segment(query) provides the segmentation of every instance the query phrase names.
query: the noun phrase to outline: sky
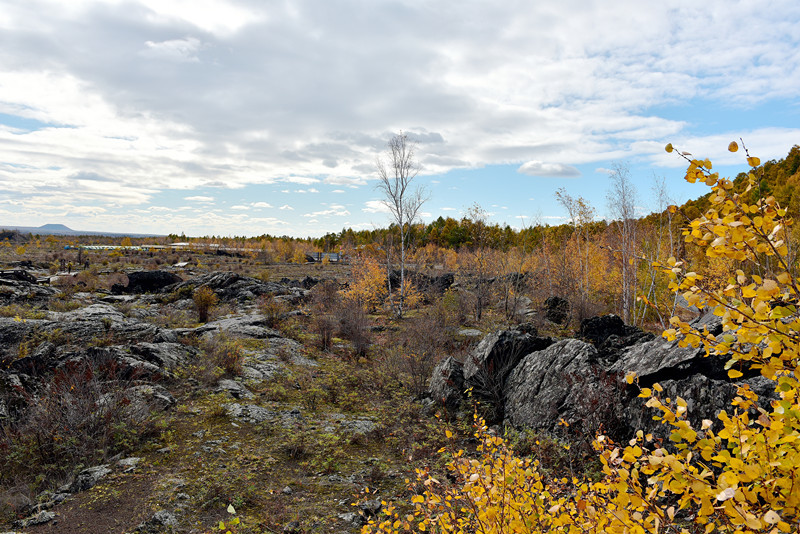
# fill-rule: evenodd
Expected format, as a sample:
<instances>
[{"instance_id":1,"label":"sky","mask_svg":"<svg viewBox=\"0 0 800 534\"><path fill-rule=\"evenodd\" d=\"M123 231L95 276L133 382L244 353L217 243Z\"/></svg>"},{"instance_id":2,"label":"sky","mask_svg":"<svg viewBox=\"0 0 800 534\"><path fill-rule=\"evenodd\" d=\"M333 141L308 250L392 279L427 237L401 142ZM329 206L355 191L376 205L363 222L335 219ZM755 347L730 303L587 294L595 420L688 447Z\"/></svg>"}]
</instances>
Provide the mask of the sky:
<instances>
[{"instance_id":1,"label":"sky","mask_svg":"<svg viewBox=\"0 0 800 534\"><path fill-rule=\"evenodd\" d=\"M414 182L427 192L420 218L460 217L477 204L493 222L514 226L566 223L566 212L554 197L557 190L587 200L599 218L607 218L613 170L625 169L635 188L637 210L644 215L660 207L653 185L661 183L674 204L702 195L707 189L682 181L687 162L663 149L668 142L700 159L710 158L724 176L747 170L743 154L727 153L728 142L739 139L762 161L782 158L800 139L800 3L795 0L745 1L489 0L0 0L0 225L35 226L56 222L79 230L207 236L289 235L299 237L388 226L390 219L377 186L376 163L392 136L403 131L413 142L420 171Z\"/></svg>"}]
</instances>

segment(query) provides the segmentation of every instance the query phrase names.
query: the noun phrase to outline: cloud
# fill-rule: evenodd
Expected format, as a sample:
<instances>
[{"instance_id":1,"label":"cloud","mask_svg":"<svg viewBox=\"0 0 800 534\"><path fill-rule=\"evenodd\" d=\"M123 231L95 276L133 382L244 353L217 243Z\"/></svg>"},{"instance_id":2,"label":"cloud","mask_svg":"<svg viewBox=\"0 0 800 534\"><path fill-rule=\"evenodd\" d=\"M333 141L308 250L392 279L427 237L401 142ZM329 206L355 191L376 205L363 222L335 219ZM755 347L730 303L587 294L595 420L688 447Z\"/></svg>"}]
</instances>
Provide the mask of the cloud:
<instances>
[{"instance_id":1,"label":"cloud","mask_svg":"<svg viewBox=\"0 0 800 534\"><path fill-rule=\"evenodd\" d=\"M202 48L202 43L197 39L193 37L188 38L164 41L160 42L146 41L145 48L139 53L146 57L177 62L200 62L196 54Z\"/></svg>"},{"instance_id":2,"label":"cloud","mask_svg":"<svg viewBox=\"0 0 800 534\"><path fill-rule=\"evenodd\" d=\"M293 207L287 204L285 204L278 209L283 210L288 210L293 211L294 209Z\"/></svg>"},{"instance_id":3,"label":"cloud","mask_svg":"<svg viewBox=\"0 0 800 534\"><path fill-rule=\"evenodd\" d=\"M334 185L344 185L352 187L364 185L368 182L364 177L336 176L325 177L324 183Z\"/></svg>"},{"instance_id":4,"label":"cloud","mask_svg":"<svg viewBox=\"0 0 800 534\"><path fill-rule=\"evenodd\" d=\"M272 208L272 205L266 202L260 201L261 202L256 202L250 205L254 208Z\"/></svg>"},{"instance_id":5,"label":"cloud","mask_svg":"<svg viewBox=\"0 0 800 534\"><path fill-rule=\"evenodd\" d=\"M215 198L214 197L198 195L199 196L194 196L184 197L184 200L195 202L199 202L206 203L214 202Z\"/></svg>"},{"instance_id":6,"label":"cloud","mask_svg":"<svg viewBox=\"0 0 800 534\"><path fill-rule=\"evenodd\" d=\"M302 185L308 185L321 182L318 178L311 177L295 176L291 176L283 179L284 182L294 183Z\"/></svg>"},{"instance_id":7,"label":"cloud","mask_svg":"<svg viewBox=\"0 0 800 534\"><path fill-rule=\"evenodd\" d=\"M345 189L367 185L375 180L375 162L393 133L403 129L416 142L422 178L458 170L512 164L525 174L559 177L576 176L576 167L632 159L671 169L685 163L662 152L669 140L721 163L741 161L723 151L729 141L743 134L764 161L783 156L800 136L797 127L778 128L800 100L800 9L794 0L775 0L768 10L753 2L684 4L621 2L510 3L409 2L265 3L239 0L87 0L71 2L28 0L4 4L0 20L4 52L0 56L0 114L29 121L31 128L0 127L4 195L18 195L28 206L59 200L78 207L81 195L110 205L143 206L168 190L200 195L211 187L230 189L286 182L305 188L319 182ZM790 110L737 128L729 124L764 104ZM403 83L397 83L396 66L385 60L396 55L399 35L411 46L403 47ZM355 206L369 199L368 191L349 191ZM201 228L202 222L174 221L186 228ZM116 211L120 221L131 221L123 210Z\"/></svg>"},{"instance_id":8,"label":"cloud","mask_svg":"<svg viewBox=\"0 0 800 534\"><path fill-rule=\"evenodd\" d=\"M239 205L235 205L230 208L231 209L233 210L246 211L251 209L251 206Z\"/></svg>"},{"instance_id":9,"label":"cloud","mask_svg":"<svg viewBox=\"0 0 800 534\"><path fill-rule=\"evenodd\" d=\"M546 163L539 161L530 161L525 163L518 168L517 172L532 176L543 176L550 177L569 178L581 176L580 170L572 166L555 163Z\"/></svg>"},{"instance_id":10,"label":"cloud","mask_svg":"<svg viewBox=\"0 0 800 534\"><path fill-rule=\"evenodd\" d=\"M365 207L361 211L368 213L390 213L389 209L383 201L377 200L370 200L365 203Z\"/></svg>"},{"instance_id":11,"label":"cloud","mask_svg":"<svg viewBox=\"0 0 800 534\"><path fill-rule=\"evenodd\" d=\"M331 204L326 210L322 210L314 212L307 213L302 216L307 217L320 217L343 216L347 216L351 214L344 206L336 204Z\"/></svg>"}]
</instances>

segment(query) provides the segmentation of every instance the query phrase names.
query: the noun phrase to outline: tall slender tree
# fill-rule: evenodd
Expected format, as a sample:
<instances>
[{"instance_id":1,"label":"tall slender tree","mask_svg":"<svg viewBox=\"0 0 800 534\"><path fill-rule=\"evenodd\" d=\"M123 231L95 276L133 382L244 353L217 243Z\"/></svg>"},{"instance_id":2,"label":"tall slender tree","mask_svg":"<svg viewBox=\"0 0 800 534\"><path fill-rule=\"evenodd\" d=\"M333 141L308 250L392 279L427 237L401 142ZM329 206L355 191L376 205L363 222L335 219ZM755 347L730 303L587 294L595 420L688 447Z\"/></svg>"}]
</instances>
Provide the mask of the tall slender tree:
<instances>
[{"instance_id":1,"label":"tall slender tree","mask_svg":"<svg viewBox=\"0 0 800 534\"><path fill-rule=\"evenodd\" d=\"M618 241L617 253L620 259L621 277L621 308L623 319L627 324L635 324L638 319L635 312L635 292L637 284L636 243L637 223L635 211L636 193L630 178L630 172L627 165L617 163L614 167L610 175L611 186L607 196L609 211L613 220L612 225L616 230Z\"/></svg>"},{"instance_id":2,"label":"tall slender tree","mask_svg":"<svg viewBox=\"0 0 800 534\"><path fill-rule=\"evenodd\" d=\"M408 138L407 134L401 131L388 142L387 151L384 157L379 157L376 162L376 167L380 178L377 188L385 195L383 200L400 232L400 294L397 307L397 312L400 317L403 313L406 287L405 279L406 253L411 226L418 216L420 208L428 198L423 188L419 186L413 188L413 182L420 170L420 166L415 157L416 144Z\"/></svg>"}]
</instances>

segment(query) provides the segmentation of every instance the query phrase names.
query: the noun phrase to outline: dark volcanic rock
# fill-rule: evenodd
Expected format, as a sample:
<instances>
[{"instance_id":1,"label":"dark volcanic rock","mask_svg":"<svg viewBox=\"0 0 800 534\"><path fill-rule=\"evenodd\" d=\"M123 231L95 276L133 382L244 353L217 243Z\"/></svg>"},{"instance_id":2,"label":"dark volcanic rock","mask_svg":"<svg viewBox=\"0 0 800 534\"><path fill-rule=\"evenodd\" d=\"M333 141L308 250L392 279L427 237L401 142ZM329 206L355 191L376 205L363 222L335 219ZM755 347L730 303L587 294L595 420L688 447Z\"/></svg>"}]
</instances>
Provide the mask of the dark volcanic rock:
<instances>
[{"instance_id":1,"label":"dark volcanic rock","mask_svg":"<svg viewBox=\"0 0 800 534\"><path fill-rule=\"evenodd\" d=\"M10 271L0 271L0 304L5 305L16 303L25 304L44 305L51 298L60 292L58 289L49 286L37 285L36 278L26 271L22 270L12 270Z\"/></svg>"},{"instance_id":2,"label":"dark volcanic rock","mask_svg":"<svg viewBox=\"0 0 800 534\"><path fill-rule=\"evenodd\" d=\"M419 272L406 270L405 275L407 280L411 280L417 289L423 292L441 295L454 284L454 273L447 273L437 276L430 276ZM401 274L399 270L393 270L389 278L393 290L400 288L400 282Z\"/></svg>"},{"instance_id":3,"label":"dark volcanic rock","mask_svg":"<svg viewBox=\"0 0 800 534\"><path fill-rule=\"evenodd\" d=\"M178 524L178 522L174 515L164 510L159 510L152 515L148 520L138 525L134 531L135 533L144 534L161 534L167 532L172 532Z\"/></svg>"},{"instance_id":4,"label":"dark volcanic rock","mask_svg":"<svg viewBox=\"0 0 800 534\"><path fill-rule=\"evenodd\" d=\"M606 358L592 345L578 340L563 340L542 351L530 354L518 365L508 380L505 411L507 419L513 425L555 430L558 422L562 418L585 433L594 433L602 423L606 432L619 439L625 438L638 428L662 437L669 435L669 429L653 421L654 410L645 407L642 399L638 398L638 386L627 386L624 377L629 373L636 373L639 387L650 387L657 381L664 389L663 397L680 397L688 402L690 422L698 425L704 419L714 420L721 409L729 409L739 383L731 383L724 368L726 358L706 356L703 348L680 347L678 341L669 341L644 334L623 324L615 315L588 322L590 328L583 330L585 336L600 341L600 351L607 351ZM775 397L772 383L752 373L743 380L759 393L764 407ZM719 332L719 318L705 316L693 324L697 327L707 327L710 332ZM615 333L605 336L609 331L627 333L625 337ZM619 343L626 340L631 344Z\"/></svg>"},{"instance_id":5,"label":"dark volcanic rock","mask_svg":"<svg viewBox=\"0 0 800 534\"><path fill-rule=\"evenodd\" d=\"M157 271L142 271L130 273L127 276L129 281L123 292L132 293L155 293L160 291L164 288L182 281L180 277L174 273L166 271ZM120 291L120 287L115 285L116 291Z\"/></svg>"},{"instance_id":6,"label":"dark volcanic rock","mask_svg":"<svg viewBox=\"0 0 800 534\"><path fill-rule=\"evenodd\" d=\"M569 317L570 306L568 301L566 299L556 296L551 296L546 299L544 303L544 315L547 320L557 324L565 324Z\"/></svg>"},{"instance_id":7,"label":"dark volcanic rock","mask_svg":"<svg viewBox=\"0 0 800 534\"><path fill-rule=\"evenodd\" d=\"M590 344L576 339L569 339L556 342L543 350L527 355L509 377L506 395L505 416L512 425L555 430L561 418L572 424L589 415L585 400L597 395L596 387L591 380L584 380L597 374L597 369L592 362L596 360L597 350Z\"/></svg>"},{"instance_id":8,"label":"dark volcanic rock","mask_svg":"<svg viewBox=\"0 0 800 534\"><path fill-rule=\"evenodd\" d=\"M291 292L287 286L270 282L265 282L255 278L242 276L232 272L213 272L165 288L164 292L178 291L184 288L198 288L204 286L213 290L222 301L236 301L243 302L252 300L261 295L284 295Z\"/></svg>"},{"instance_id":9,"label":"dark volcanic rock","mask_svg":"<svg viewBox=\"0 0 800 534\"><path fill-rule=\"evenodd\" d=\"M131 353L144 360L165 369L173 369L185 363L191 358L197 355L197 350L191 347L177 343L139 343L131 346Z\"/></svg>"},{"instance_id":10,"label":"dark volcanic rock","mask_svg":"<svg viewBox=\"0 0 800 534\"><path fill-rule=\"evenodd\" d=\"M536 332L530 333L524 333L517 330L504 330L487 335L467 357L464 364L464 380L468 387L474 387L477 392L486 387L504 387L506 379L522 358L532 352L543 349L552 343L552 339L536 337Z\"/></svg>"},{"instance_id":11,"label":"dark volcanic rock","mask_svg":"<svg viewBox=\"0 0 800 534\"><path fill-rule=\"evenodd\" d=\"M624 336L628 334L625 323L618 315L609 314L604 316L595 317L584 319L581 323L579 334L583 338L597 346L601 344L611 335Z\"/></svg>"},{"instance_id":12,"label":"dark volcanic rock","mask_svg":"<svg viewBox=\"0 0 800 534\"><path fill-rule=\"evenodd\" d=\"M452 357L448 357L443 360L435 367L429 382L429 395L434 402L439 403L451 410L457 408L464 396L465 387L464 384L463 365Z\"/></svg>"}]
</instances>

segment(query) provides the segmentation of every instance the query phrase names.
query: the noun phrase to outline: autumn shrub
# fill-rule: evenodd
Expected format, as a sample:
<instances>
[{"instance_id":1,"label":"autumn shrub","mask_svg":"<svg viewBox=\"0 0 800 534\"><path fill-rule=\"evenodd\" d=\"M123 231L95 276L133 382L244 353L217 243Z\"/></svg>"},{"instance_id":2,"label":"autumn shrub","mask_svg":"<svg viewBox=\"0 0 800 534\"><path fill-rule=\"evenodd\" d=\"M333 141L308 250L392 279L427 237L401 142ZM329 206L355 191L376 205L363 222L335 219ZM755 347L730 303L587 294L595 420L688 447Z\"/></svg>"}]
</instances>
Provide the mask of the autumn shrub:
<instances>
[{"instance_id":1,"label":"autumn shrub","mask_svg":"<svg viewBox=\"0 0 800 534\"><path fill-rule=\"evenodd\" d=\"M8 305L0 306L0 317L13 317L21 319L43 319L47 317L47 312L43 310L37 309L29 306L25 306L17 304L10 304Z\"/></svg>"},{"instance_id":2,"label":"autumn shrub","mask_svg":"<svg viewBox=\"0 0 800 534\"><path fill-rule=\"evenodd\" d=\"M194 290L193 299L198 316L199 322L204 323L208 322L210 309L217 304L218 298L212 289L206 286L202 286Z\"/></svg>"},{"instance_id":3,"label":"autumn shrub","mask_svg":"<svg viewBox=\"0 0 800 534\"><path fill-rule=\"evenodd\" d=\"M467 320L467 314L468 304L462 291L450 288L446 290L441 299L436 302L436 309L441 315L445 324L450 327L457 327L465 324Z\"/></svg>"},{"instance_id":4,"label":"autumn shrub","mask_svg":"<svg viewBox=\"0 0 800 534\"><path fill-rule=\"evenodd\" d=\"M131 402L127 389L135 383L136 377L122 371L115 362L96 357L81 361L69 362L57 371L34 399L30 399L27 407L18 411L14 419L0 419L0 485L5 486L21 477L43 490L46 485L55 486L77 465L94 465L119 452L127 452L154 434L153 419L136 403Z\"/></svg>"},{"instance_id":5,"label":"autumn shrub","mask_svg":"<svg viewBox=\"0 0 800 534\"><path fill-rule=\"evenodd\" d=\"M258 311L264 316L266 325L271 328L279 328L285 319L288 311L286 305L282 302L277 300L272 296L265 295L258 298Z\"/></svg>"},{"instance_id":6,"label":"autumn shrub","mask_svg":"<svg viewBox=\"0 0 800 534\"><path fill-rule=\"evenodd\" d=\"M746 155L752 169L740 190L729 180L719 177L708 160L689 159L686 181L711 185L708 210L683 230L685 243L696 245L710 258L723 256L738 263L724 287L706 285L706 277L675 257L658 266L670 277L670 287L692 305L709 308L722 322L722 333L715 336L674 316L663 336L679 340L679 346L704 346L706 353L730 358L726 366L730 380L755 372L774 383L777 400L764 404L747 382L742 382L729 409L720 411L716 421L706 420L696 429L687 418L688 402L681 398L664 398L659 383L643 386L640 395L670 432L668 444L638 430L627 443L614 443L602 434L593 441L603 467L601 480L544 476L537 461L515 455L502 438L493 434L479 418L476 422L477 457L469 457L456 442L448 451L447 478L420 469L415 487L419 489L406 507L386 506L384 517L365 526L364 532L427 531L431 532L640 533L787 533L800 531L800 315L796 306L800 291L790 258L787 227L793 223L772 196L752 199L750 192L758 186L759 159ZM637 377L628 375L627 382L633 384ZM739 150L735 142L728 149Z\"/></svg>"},{"instance_id":7,"label":"autumn shrub","mask_svg":"<svg viewBox=\"0 0 800 534\"><path fill-rule=\"evenodd\" d=\"M61 312L66 312L74 310L83 306L79 301L68 299L52 299L47 303L47 307L50 311Z\"/></svg>"},{"instance_id":8,"label":"autumn shrub","mask_svg":"<svg viewBox=\"0 0 800 534\"><path fill-rule=\"evenodd\" d=\"M101 286L100 279L95 268L92 269L79 272L75 277L76 285L78 287L83 291L94 292Z\"/></svg>"},{"instance_id":9,"label":"autumn shrub","mask_svg":"<svg viewBox=\"0 0 800 534\"><path fill-rule=\"evenodd\" d=\"M352 264L351 276L348 287L343 294L344 298L350 301L364 306L368 312L372 312L382 305L388 294L386 271L384 267L380 265L376 259L366 254L360 254L353 259Z\"/></svg>"},{"instance_id":10,"label":"autumn shrub","mask_svg":"<svg viewBox=\"0 0 800 534\"><path fill-rule=\"evenodd\" d=\"M335 317L337 321L338 334L343 338L349 340L352 344L355 355L360 356L366 356L371 345L370 322L366 312L362 306L344 301L339 301L335 309Z\"/></svg>"},{"instance_id":11,"label":"autumn shrub","mask_svg":"<svg viewBox=\"0 0 800 534\"><path fill-rule=\"evenodd\" d=\"M453 337L447 325L447 320L438 308L433 308L405 321L403 331L398 342L393 344L385 350L382 364L387 368L387 372L403 385L416 397L420 398L426 395L428 382L435 366L445 355L453 353L454 348Z\"/></svg>"},{"instance_id":12,"label":"autumn shrub","mask_svg":"<svg viewBox=\"0 0 800 534\"><path fill-rule=\"evenodd\" d=\"M237 376L241 374L245 357L243 348L240 340L221 334L209 339L201 343L200 347L201 353L201 365L206 381L210 383L215 382L219 376Z\"/></svg>"},{"instance_id":13,"label":"autumn shrub","mask_svg":"<svg viewBox=\"0 0 800 534\"><path fill-rule=\"evenodd\" d=\"M318 336L318 345L321 350L329 350L332 346L332 340L337 328L336 320L334 314L338 304L338 288L335 282L331 281L326 281L319 284L314 288L312 308L313 327Z\"/></svg>"}]
</instances>

